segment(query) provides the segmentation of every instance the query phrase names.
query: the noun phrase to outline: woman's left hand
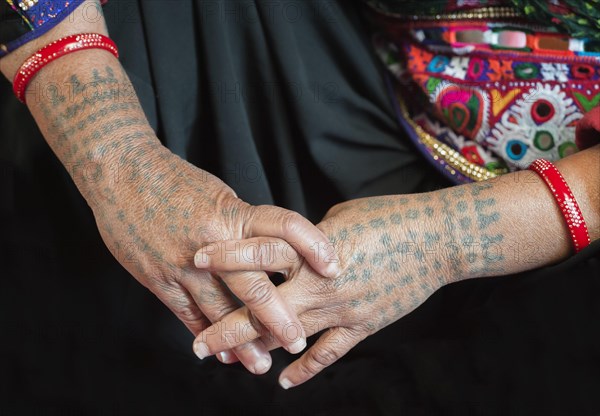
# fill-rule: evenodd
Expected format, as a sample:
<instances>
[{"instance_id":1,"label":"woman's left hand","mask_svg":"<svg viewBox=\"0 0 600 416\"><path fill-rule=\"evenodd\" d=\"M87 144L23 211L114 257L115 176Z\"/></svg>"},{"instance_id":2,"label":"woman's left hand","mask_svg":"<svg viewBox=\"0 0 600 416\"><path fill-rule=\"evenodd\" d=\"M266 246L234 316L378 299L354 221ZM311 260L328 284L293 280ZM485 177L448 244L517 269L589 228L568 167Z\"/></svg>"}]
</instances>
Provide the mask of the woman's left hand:
<instances>
[{"instance_id":1,"label":"woman's left hand","mask_svg":"<svg viewBox=\"0 0 600 416\"><path fill-rule=\"evenodd\" d=\"M489 180L423 194L375 197L349 201L333 207L318 226L334 244L344 271L336 279L322 279L282 240L262 238L214 243L196 253L196 265L215 271L263 270L283 272L289 280L278 287L285 301L295 310L308 336L327 328L315 344L281 373L280 382L286 388L304 382L338 359L364 338L400 318L420 305L436 290L446 283L470 278L512 274L552 264L566 258L572 249L567 226L551 192L537 174L531 171L521 171ZM600 144L557 162L557 167L570 185L585 218L592 242L600 237L600 202L597 190L600 182L597 168L600 158ZM201 333L194 342L205 342L212 353L222 352L260 336L273 348L277 347L270 334L288 330L290 337L296 337L300 328L265 328L245 309L238 309ZM230 262L232 250L240 255Z\"/></svg>"}]
</instances>

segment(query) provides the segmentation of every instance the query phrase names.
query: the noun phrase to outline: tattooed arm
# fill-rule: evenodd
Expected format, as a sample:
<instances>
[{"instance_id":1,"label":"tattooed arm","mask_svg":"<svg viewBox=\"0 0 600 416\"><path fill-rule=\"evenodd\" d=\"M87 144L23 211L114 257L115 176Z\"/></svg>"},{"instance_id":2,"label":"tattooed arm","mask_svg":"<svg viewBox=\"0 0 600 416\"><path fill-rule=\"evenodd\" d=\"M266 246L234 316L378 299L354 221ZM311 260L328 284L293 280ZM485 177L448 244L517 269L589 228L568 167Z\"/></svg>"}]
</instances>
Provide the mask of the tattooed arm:
<instances>
[{"instance_id":1,"label":"tattooed arm","mask_svg":"<svg viewBox=\"0 0 600 416\"><path fill-rule=\"evenodd\" d=\"M312 253L314 243L326 244L328 240L323 233L299 215L276 207L253 207L238 199L233 191L217 178L185 162L163 147L150 127L124 70L111 54L102 50L86 50L67 55L45 66L33 80L27 89L27 104L47 142L66 168L93 211L102 238L120 262L132 275L161 299L195 335L239 305L222 285L221 281L263 321L284 325L299 322L294 310L286 304L264 273L221 273L218 279L206 272L197 270L191 260L194 252L209 241L265 235L277 236L296 243L295 248L306 255ZM42 46L69 34L88 32L107 33L103 20L85 20L85 7L98 3L86 2L68 18L44 35L0 59L0 70L10 81L24 60ZM270 356L261 341L235 350L241 361L254 373L266 372L270 365ZM298 352L305 347L304 333L299 333L295 340L280 338L289 351ZM337 264L311 260L311 264L325 275L334 276Z\"/></svg>"},{"instance_id":2,"label":"tattooed arm","mask_svg":"<svg viewBox=\"0 0 600 416\"><path fill-rule=\"evenodd\" d=\"M342 356L361 340L402 317L420 305L436 290L447 283L470 278L510 274L555 263L567 257L571 249L568 229L552 195L540 178L532 171L522 171L482 183L476 183L423 194L377 197L354 200L333 207L319 226L336 245L345 272L337 279L324 281L309 267L301 263L284 241L264 238L214 243L196 253L196 265L212 270L228 271L245 270L286 270L291 278L278 288L286 300L293 305L308 335L328 329L306 353L284 370L279 381L286 388L303 383ZM586 219L592 240L600 239L600 144L556 163L570 185ZM260 336L271 349L278 345L244 307L232 313L199 335L194 343L202 349L217 354ZM238 262L224 261L224 253L239 252ZM227 352L225 361L236 361Z\"/></svg>"}]
</instances>

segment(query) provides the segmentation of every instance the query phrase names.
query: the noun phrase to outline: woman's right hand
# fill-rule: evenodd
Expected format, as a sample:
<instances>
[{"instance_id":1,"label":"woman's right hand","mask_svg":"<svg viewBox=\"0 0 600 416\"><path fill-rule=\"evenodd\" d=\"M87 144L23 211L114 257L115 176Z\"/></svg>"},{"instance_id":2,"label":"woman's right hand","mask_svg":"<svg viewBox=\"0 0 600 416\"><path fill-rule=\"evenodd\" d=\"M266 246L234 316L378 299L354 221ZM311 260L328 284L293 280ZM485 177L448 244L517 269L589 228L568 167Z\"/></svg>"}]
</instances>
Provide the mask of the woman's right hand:
<instances>
[{"instance_id":1,"label":"woman's right hand","mask_svg":"<svg viewBox=\"0 0 600 416\"><path fill-rule=\"evenodd\" d=\"M195 251L208 243L226 239L242 239L260 236L278 236L288 241L321 273L330 277L335 276L338 265L325 256L315 256L315 249L324 248L328 243L326 236L310 222L298 214L275 206L252 206L240 200L230 188L217 178L193 166L158 145L150 150L141 146L132 151L123 166L138 166L132 171L125 169L118 184L97 186L111 178L99 178L93 188L87 185L85 194L92 208L103 240L123 266L141 283L159 297L195 335L209 325L240 306L229 291L251 310L258 321L265 326L282 327L288 325L301 326L295 311L285 301L264 271L210 273L196 268L193 261ZM235 352L250 371L260 374L268 370L271 363L268 351L259 340L248 345L236 348ZM289 352L298 353L306 346L305 334L301 332L294 339L279 336L278 340ZM197 355L202 358L209 352L195 349ZM235 261L225 253L227 260Z\"/></svg>"},{"instance_id":2,"label":"woman's right hand","mask_svg":"<svg viewBox=\"0 0 600 416\"><path fill-rule=\"evenodd\" d=\"M263 324L300 324L296 314L283 300L264 272L211 274L194 268L193 253L205 244L215 240L246 238L262 235L282 238L291 243L323 275L334 276L337 264L314 257L314 248L327 246L328 240L314 225L296 213L272 206L251 206L237 198L234 192L219 179L187 163L162 146L149 124L124 69L112 54L96 48L71 53L43 67L28 86L27 104L46 140L65 167L91 208L103 240L118 260L137 280L160 298L195 335L240 305L231 293L250 307ZM86 21L82 7L97 5L92 0L81 6L68 18L37 39L24 45L0 60L2 71L10 80L21 63L38 48L61 37L75 33L92 32L107 34L103 19L93 22ZM251 372L260 373L267 371L271 363L269 352L260 341L236 349L236 354ZM293 340L280 339L289 351L298 352L305 347L304 333Z\"/></svg>"}]
</instances>

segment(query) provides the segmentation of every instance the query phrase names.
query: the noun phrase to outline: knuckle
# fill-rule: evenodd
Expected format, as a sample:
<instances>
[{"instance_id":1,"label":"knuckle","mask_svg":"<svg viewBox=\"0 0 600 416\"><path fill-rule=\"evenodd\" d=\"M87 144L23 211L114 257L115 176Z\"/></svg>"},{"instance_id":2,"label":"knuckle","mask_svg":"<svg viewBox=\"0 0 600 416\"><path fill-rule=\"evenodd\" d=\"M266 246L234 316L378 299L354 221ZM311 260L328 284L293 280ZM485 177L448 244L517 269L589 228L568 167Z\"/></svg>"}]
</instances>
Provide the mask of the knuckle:
<instances>
[{"instance_id":1,"label":"knuckle","mask_svg":"<svg viewBox=\"0 0 600 416\"><path fill-rule=\"evenodd\" d=\"M239 221L238 226L241 230L242 238L246 236L250 236L253 224L257 221L261 213L271 208L270 206L264 205L254 206L247 204L241 208L241 214L238 220Z\"/></svg>"},{"instance_id":2,"label":"knuckle","mask_svg":"<svg viewBox=\"0 0 600 416\"><path fill-rule=\"evenodd\" d=\"M274 299L274 294L270 281L260 279L252 283L250 287L245 294L244 299L245 303L255 306L263 306L272 303Z\"/></svg>"},{"instance_id":3,"label":"knuckle","mask_svg":"<svg viewBox=\"0 0 600 416\"><path fill-rule=\"evenodd\" d=\"M302 228L303 218L300 214L292 211L287 211L283 214L282 223L283 233L287 235L292 234L296 234Z\"/></svg>"},{"instance_id":4,"label":"knuckle","mask_svg":"<svg viewBox=\"0 0 600 416\"><path fill-rule=\"evenodd\" d=\"M235 310L235 309L231 307L228 303L222 302L215 302L217 303L213 303L210 307L210 313L213 320L217 320L221 319L227 315Z\"/></svg>"},{"instance_id":5,"label":"knuckle","mask_svg":"<svg viewBox=\"0 0 600 416\"><path fill-rule=\"evenodd\" d=\"M179 281L177 275L170 273L166 273L162 270L157 269L153 269L145 273L145 275L149 283L150 287L159 292L171 295L175 298L178 292L179 286L180 288Z\"/></svg>"},{"instance_id":6,"label":"knuckle","mask_svg":"<svg viewBox=\"0 0 600 416\"><path fill-rule=\"evenodd\" d=\"M195 308L191 305L176 301L172 303L171 308L176 316L184 323L190 325L205 324L207 323L206 319L199 309Z\"/></svg>"},{"instance_id":7,"label":"knuckle","mask_svg":"<svg viewBox=\"0 0 600 416\"><path fill-rule=\"evenodd\" d=\"M180 281L189 270L195 270L194 261L194 256L199 247L199 245L188 239L182 239L176 243L175 248L160 256L157 255L152 258L151 263L154 269L162 268L168 276L173 277L173 281Z\"/></svg>"},{"instance_id":8,"label":"knuckle","mask_svg":"<svg viewBox=\"0 0 600 416\"><path fill-rule=\"evenodd\" d=\"M359 328L351 327L344 328L343 338L342 342L346 345L354 345L364 340L369 334Z\"/></svg>"},{"instance_id":9,"label":"knuckle","mask_svg":"<svg viewBox=\"0 0 600 416\"><path fill-rule=\"evenodd\" d=\"M187 322L197 322L203 320L203 318L201 314L197 311L189 307L181 307L183 308L178 308L176 312L178 316L182 319Z\"/></svg>"},{"instance_id":10,"label":"knuckle","mask_svg":"<svg viewBox=\"0 0 600 416\"><path fill-rule=\"evenodd\" d=\"M312 376L331 364L339 358L339 353L334 349L330 347L322 347L318 348L311 348L306 353L306 360L304 360L300 366L300 371L306 375Z\"/></svg>"},{"instance_id":11,"label":"knuckle","mask_svg":"<svg viewBox=\"0 0 600 416\"><path fill-rule=\"evenodd\" d=\"M307 358L307 359L300 363L298 367L299 372L302 374L303 379L312 377L313 376L319 372L319 369L317 368L317 364L313 361Z\"/></svg>"},{"instance_id":12,"label":"knuckle","mask_svg":"<svg viewBox=\"0 0 600 416\"><path fill-rule=\"evenodd\" d=\"M340 296L340 289L341 287L337 280L329 279L321 279L316 281L298 282L298 284L301 284L306 292L307 296L313 299L326 300L335 301L334 296ZM331 306L337 302L332 302Z\"/></svg>"},{"instance_id":13,"label":"knuckle","mask_svg":"<svg viewBox=\"0 0 600 416\"><path fill-rule=\"evenodd\" d=\"M311 352L309 356L310 360L320 367L325 367L329 365L335 361L339 358L339 353L335 349L330 346L320 347L322 348L315 349Z\"/></svg>"},{"instance_id":14,"label":"knuckle","mask_svg":"<svg viewBox=\"0 0 600 416\"><path fill-rule=\"evenodd\" d=\"M194 258L195 250L182 250L182 252L172 255L170 259L167 260L168 263L174 266L175 270L179 270L194 269ZM171 273L177 282L181 278L181 274Z\"/></svg>"},{"instance_id":15,"label":"knuckle","mask_svg":"<svg viewBox=\"0 0 600 416\"><path fill-rule=\"evenodd\" d=\"M210 316L213 321L220 319L228 314L234 310L234 309L224 296L220 294L215 291L207 291L202 294L198 296L198 301L207 312Z\"/></svg>"},{"instance_id":16,"label":"knuckle","mask_svg":"<svg viewBox=\"0 0 600 416\"><path fill-rule=\"evenodd\" d=\"M264 329L263 325L261 323L255 315L255 314L250 311L248 311L248 315L247 315L249 327L254 329L258 334L262 334L265 332Z\"/></svg>"},{"instance_id":17,"label":"knuckle","mask_svg":"<svg viewBox=\"0 0 600 416\"><path fill-rule=\"evenodd\" d=\"M222 240L227 239L228 234L228 230L223 222L212 219L199 219L195 227L195 232L194 236L200 241L209 242L218 241Z\"/></svg>"}]
</instances>

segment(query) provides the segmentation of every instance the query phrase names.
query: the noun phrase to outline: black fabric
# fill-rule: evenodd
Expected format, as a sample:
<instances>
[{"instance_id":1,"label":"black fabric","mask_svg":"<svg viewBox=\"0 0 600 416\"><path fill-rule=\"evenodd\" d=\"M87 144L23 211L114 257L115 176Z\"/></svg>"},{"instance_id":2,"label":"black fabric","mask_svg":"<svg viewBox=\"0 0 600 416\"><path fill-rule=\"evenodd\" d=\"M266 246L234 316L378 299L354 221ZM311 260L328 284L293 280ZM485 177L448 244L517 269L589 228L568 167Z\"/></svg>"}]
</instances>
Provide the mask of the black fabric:
<instances>
[{"instance_id":1,"label":"black fabric","mask_svg":"<svg viewBox=\"0 0 600 416\"><path fill-rule=\"evenodd\" d=\"M8 82L0 84L0 414L14 415L400 415L596 415L600 413L600 336L596 326L600 319L599 242L561 265L517 276L468 281L443 288L409 316L364 341L339 362L305 385L287 392L277 387L277 375L291 359L285 352L274 352L274 367L266 376L250 376L240 365L224 366L212 359L198 361L191 352L191 336L166 308L122 269L102 243L89 208L43 140L27 110L12 96ZM335 203L356 197L427 190L447 185L400 134L381 76L381 71L355 3L338 1L112 1L104 8L109 27L148 116L165 145L188 160L226 180L244 200L255 204L272 203L299 211L316 222Z\"/></svg>"},{"instance_id":2,"label":"black fabric","mask_svg":"<svg viewBox=\"0 0 600 416\"><path fill-rule=\"evenodd\" d=\"M30 30L26 25L22 17L16 11L12 9L6 1L0 1L0 44L5 44L15 40Z\"/></svg>"}]
</instances>

